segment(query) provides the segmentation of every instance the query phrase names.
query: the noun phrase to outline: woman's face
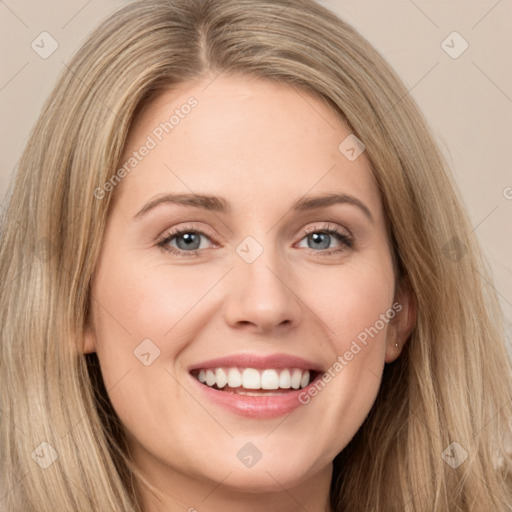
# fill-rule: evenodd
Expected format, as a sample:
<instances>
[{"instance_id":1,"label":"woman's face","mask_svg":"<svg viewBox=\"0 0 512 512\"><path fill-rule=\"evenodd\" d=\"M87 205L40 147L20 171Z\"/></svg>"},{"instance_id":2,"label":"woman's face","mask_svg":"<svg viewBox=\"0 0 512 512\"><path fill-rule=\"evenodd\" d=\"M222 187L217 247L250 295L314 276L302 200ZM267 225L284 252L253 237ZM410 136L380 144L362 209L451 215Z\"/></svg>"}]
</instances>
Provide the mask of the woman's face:
<instances>
[{"instance_id":1,"label":"woman's face","mask_svg":"<svg viewBox=\"0 0 512 512\"><path fill-rule=\"evenodd\" d=\"M108 221L92 287L92 320L86 335L86 351L97 351L109 397L126 430L135 461L163 485L171 479L184 490L205 487L254 492L301 488L308 480L312 486L324 486L330 480L332 459L344 448L362 424L377 395L384 365L400 354L394 343L404 343L408 333L408 297L395 295L395 279L381 200L366 157L335 113L317 98L289 87L248 78L222 77L163 94L143 112L130 135L120 167L126 164Z\"/></svg>"}]
</instances>

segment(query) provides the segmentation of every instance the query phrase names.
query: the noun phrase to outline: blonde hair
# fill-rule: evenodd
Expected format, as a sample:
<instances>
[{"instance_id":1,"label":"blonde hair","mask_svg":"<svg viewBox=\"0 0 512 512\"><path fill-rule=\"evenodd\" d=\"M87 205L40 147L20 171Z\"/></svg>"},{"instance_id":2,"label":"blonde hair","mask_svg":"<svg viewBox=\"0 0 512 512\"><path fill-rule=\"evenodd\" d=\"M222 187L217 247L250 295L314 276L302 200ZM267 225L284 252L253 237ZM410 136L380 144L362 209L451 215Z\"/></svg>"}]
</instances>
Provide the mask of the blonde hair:
<instances>
[{"instance_id":1,"label":"blonde hair","mask_svg":"<svg viewBox=\"0 0 512 512\"><path fill-rule=\"evenodd\" d=\"M511 367L504 344L503 320L480 252L443 158L417 106L398 77L380 55L358 32L326 9L308 0L143 0L124 7L100 25L68 65L40 115L21 160L1 229L0 292L1 457L4 485L3 505L8 512L49 510L90 512L142 510L134 478L143 478L130 461L120 425L113 410L93 356L82 355L83 334L91 298L89 291L112 196L109 192L99 201L93 193L115 174L132 123L143 107L163 90L222 73L254 77L281 82L324 99L363 143L384 203L400 279L410 282L418 307L417 325L398 361L387 365L377 400L360 430L335 460L331 494L332 510L425 512L506 510L512 503L512 459L505 446L511 427ZM36 465L33 450L46 441L59 456L46 470ZM452 468L441 454L455 441L468 457L458 468Z\"/></svg>"}]
</instances>

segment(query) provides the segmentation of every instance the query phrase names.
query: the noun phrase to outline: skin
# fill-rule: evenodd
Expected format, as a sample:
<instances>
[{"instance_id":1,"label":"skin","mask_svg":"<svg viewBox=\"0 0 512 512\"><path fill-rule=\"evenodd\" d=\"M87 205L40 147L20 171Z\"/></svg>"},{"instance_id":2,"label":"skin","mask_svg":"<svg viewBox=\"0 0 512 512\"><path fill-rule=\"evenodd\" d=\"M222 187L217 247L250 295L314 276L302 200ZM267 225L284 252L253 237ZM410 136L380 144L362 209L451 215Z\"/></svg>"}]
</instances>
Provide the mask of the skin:
<instances>
[{"instance_id":1,"label":"skin","mask_svg":"<svg viewBox=\"0 0 512 512\"><path fill-rule=\"evenodd\" d=\"M124 160L141 146L154 129L193 95L199 104L117 185L93 282L92 316L86 332L85 352L97 352L111 401L126 430L133 458L163 495L158 499L145 489L141 490L146 512L195 509L199 511L296 511L299 505L311 512L329 510L328 497L333 458L343 449L361 426L377 395L384 365L398 357L416 319L410 289L397 289L382 205L365 153L351 163L337 148L351 132L321 100L287 86L245 77L219 77L208 86L212 78L164 93L148 106L130 134ZM193 384L186 368L195 363L231 354L252 353L264 355L282 352L315 361L327 369L348 350L358 334L374 324L398 299L402 308L310 403L274 420L240 417L207 400ZM172 192L220 195L230 203L230 213L213 212L185 205L163 204L134 219L141 208L159 195ZM373 219L352 204L337 204L309 211L295 212L290 209L297 199L333 192L351 195L366 205ZM175 227L202 231L199 255L191 256L181 238L168 243L185 256L165 252L157 243ZM261 245L263 252L252 264L241 258L235 248L249 235ZM161 353L148 367L133 355L138 344L149 337ZM311 233L322 233L327 225L353 237L350 248L332 234L319 249L311 240ZM251 469L244 466L236 454L248 441L257 446L263 457Z\"/></svg>"}]
</instances>

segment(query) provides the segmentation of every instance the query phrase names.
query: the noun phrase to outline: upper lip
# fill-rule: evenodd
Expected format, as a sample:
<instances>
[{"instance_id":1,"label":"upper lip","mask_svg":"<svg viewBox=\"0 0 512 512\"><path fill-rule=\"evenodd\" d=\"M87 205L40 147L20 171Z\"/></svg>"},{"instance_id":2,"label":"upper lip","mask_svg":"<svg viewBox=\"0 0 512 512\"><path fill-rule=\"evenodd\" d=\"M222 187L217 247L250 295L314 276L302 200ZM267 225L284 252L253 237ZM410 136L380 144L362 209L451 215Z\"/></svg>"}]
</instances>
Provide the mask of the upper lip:
<instances>
[{"instance_id":1,"label":"upper lip","mask_svg":"<svg viewBox=\"0 0 512 512\"><path fill-rule=\"evenodd\" d=\"M225 367L253 368L258 369L276 369L295 368L322 372L322 365L297 356L280 353L266 355L248 354L235 354L198 363L189 367L188 371L190 372L195 370Z\"/></svg>"}]
</instances>

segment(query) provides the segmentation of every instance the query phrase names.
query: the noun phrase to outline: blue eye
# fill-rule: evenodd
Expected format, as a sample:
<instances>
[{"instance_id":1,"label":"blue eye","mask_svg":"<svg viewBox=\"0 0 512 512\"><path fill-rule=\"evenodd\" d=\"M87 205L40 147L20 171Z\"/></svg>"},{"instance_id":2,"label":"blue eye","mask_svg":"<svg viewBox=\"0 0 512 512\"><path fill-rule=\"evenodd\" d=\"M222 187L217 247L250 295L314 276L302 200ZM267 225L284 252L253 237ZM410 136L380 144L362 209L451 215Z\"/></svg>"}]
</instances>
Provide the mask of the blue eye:
<instances>
[{"instance_id":1,"label":"blue eye","mask_svg":"<svg viewBox=\"0 0 512 512\"><path fill-rule=\"evenodd\" d=\"M308 243L308 248L313 249L317 252L318 248L322 254L330 255L353 247L353 239L348 234L340 232L335 228L326 228L321 230L316 229L314 230L310 230L303 239L307 239ZM330 245L333 238L337 240L342 246L338 248L331 249Z\"/></svg>"},{"instance_id":2,"label":"blue eye","mask_svg":"<svg viewBox=\"0 0 512 512\"><path fill-rule=\"evenodd\" d=\"M307 248L320 255L329 256L353 248L354 244L352 236L347 232L345 233L340 231L335 227L326 227L322 229L313 229L307 230L301 241L307 239ZM201 243L203 239L209 240L211 243L211 238L203 232L193 228L186 227L184 228L175 230L167 234L157 243L158 247L167 252L179 256L199 256L201 252L205 248ZM331 248L333 238L338 242L338 247Z\"/></svg>"},{"instance_id":3,"label":"blue eye","mask_svg":"<svg viewBox=\"0 0 512 512\"><path fill-rule=\"evenodd\" d=\"M157 244L164 250L177 255L192 256L197 255L200 250L201 242L202 237L209 238L205 234L200 231L192 229L186 229L177 230L165 236L166 237ZM170 244L174 241L176 241L176 247Z\"/></svg>"}]
</instances>

